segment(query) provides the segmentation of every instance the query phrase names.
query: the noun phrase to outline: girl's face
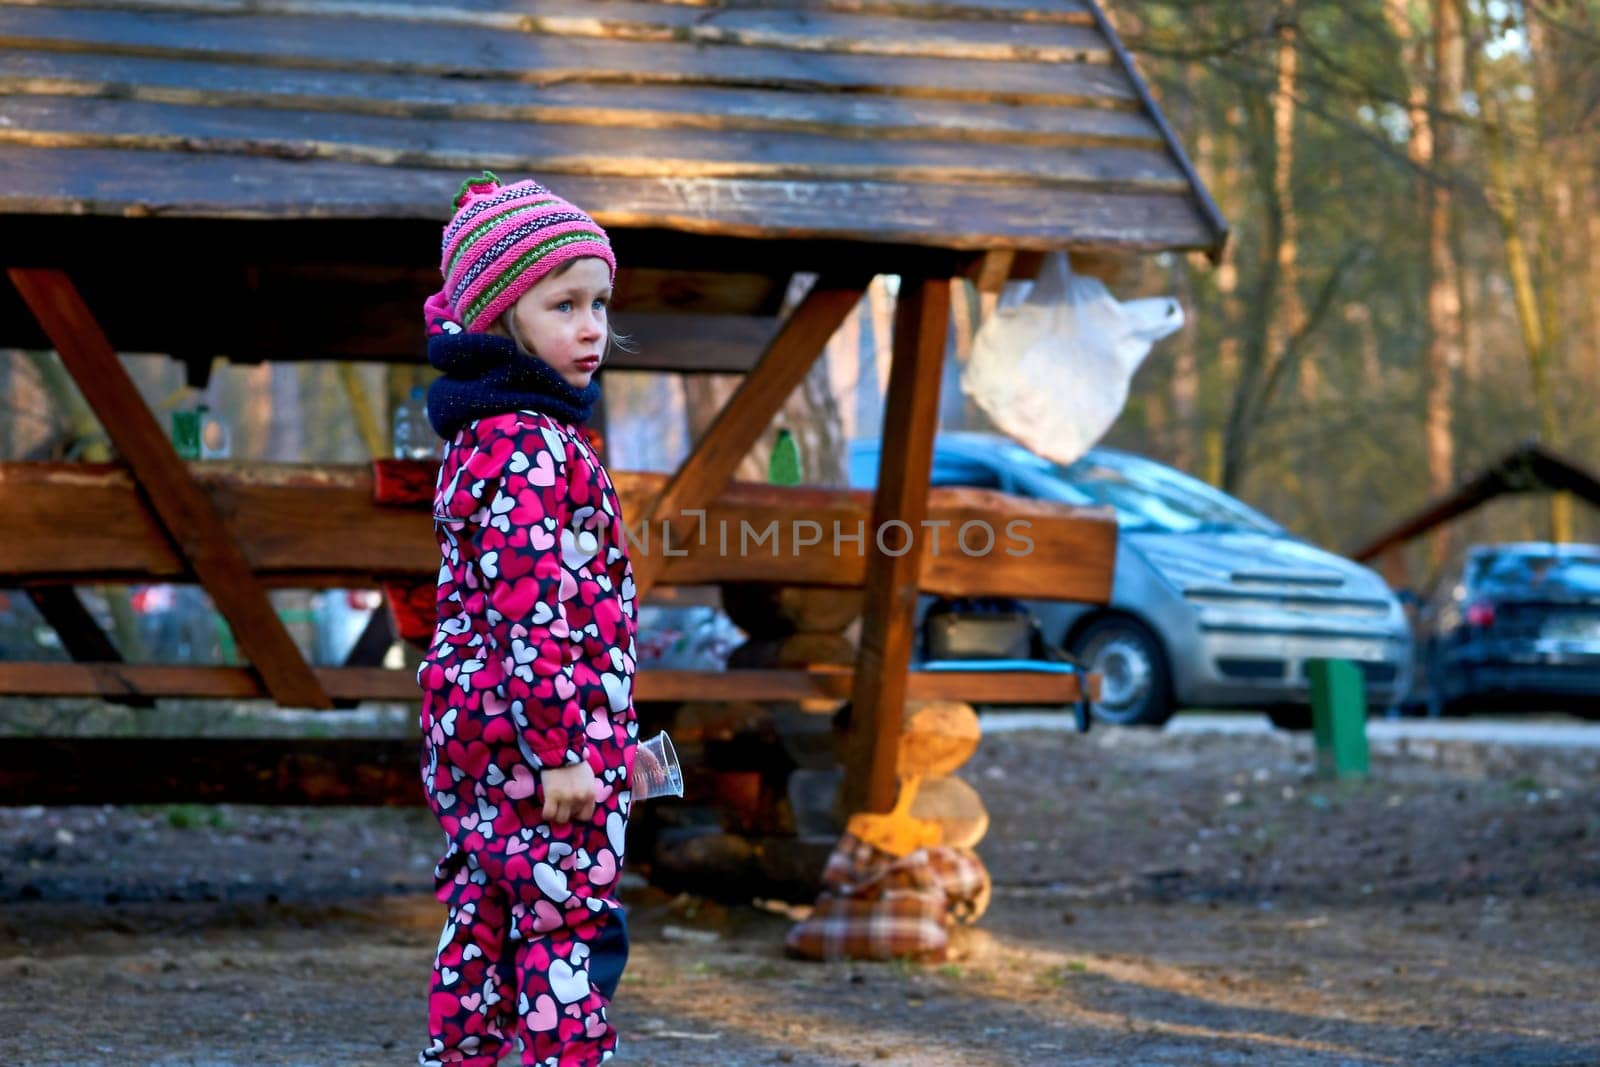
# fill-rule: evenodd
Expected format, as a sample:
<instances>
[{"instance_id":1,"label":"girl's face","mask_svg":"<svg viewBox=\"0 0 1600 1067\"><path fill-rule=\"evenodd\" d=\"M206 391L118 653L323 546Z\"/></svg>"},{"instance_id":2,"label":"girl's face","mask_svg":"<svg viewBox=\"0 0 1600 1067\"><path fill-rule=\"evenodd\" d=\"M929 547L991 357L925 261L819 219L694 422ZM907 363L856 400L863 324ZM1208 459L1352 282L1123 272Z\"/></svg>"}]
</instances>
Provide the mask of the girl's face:
<instances>
[{"instance_id":1,"label":"girl's face","mask_svg":"<svg viewBox=\"0 0 1600 1067\"><path fill-rule=\"evenodd\" d=\"M585 388L600 365L608 337L607 309L612 293L609 269L604 261L596 257L584 257L544 277L522 295L502 317L495 331L507 333L525 352L537 356L576 389Z\"/></svg>"}]
</instances>

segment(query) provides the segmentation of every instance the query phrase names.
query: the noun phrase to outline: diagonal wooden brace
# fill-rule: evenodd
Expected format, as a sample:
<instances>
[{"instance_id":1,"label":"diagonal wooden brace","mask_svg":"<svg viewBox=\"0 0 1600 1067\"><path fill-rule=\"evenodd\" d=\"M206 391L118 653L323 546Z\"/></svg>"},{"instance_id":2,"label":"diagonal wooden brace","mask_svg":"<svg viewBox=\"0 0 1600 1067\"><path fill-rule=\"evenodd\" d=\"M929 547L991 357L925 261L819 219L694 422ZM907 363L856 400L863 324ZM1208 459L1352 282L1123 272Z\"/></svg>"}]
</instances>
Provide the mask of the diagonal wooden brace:
<instances>
[{"instance_id":1,"label":"diagonal wooden brace","mask_svg":"<svg viewBox=\"0 0 1600 1067\"><path fill-rule=\"evenodd\" d=\"M186 560L231 627L241 649L274 701L290 707L329 708L333 704L273 609L266 592L204 492L199 488L146 404L70 278L58 269L10 268L8 274L128 466L173 545Z\"/></svg>"},{"instance_id":2,"label":"diagonal wooden brace","mask_svg":"<svg viewBox=\"0 0 1600 1067\"><path fill-rule=\"evenodd\" d=\"M25 587L25 591L38 612L55 631L68 655L76 662L120 662L122 657L112 640L101 628L72 587L59 585L31 585ZM111 702L139 708L154 708L155 700L144 696L113 696L106 698Z\"/></svg>"},{"instance_id":3,"label":"diagonal wooden brace","mask_svg":"<svg viewBox=\"0 0 1600 1067\"><path fill-rule=\"evenodd\" d=\"M786 319L760 359L652 505L641 529L651 532L653 552L635 551L633 566L636 589L641 598L658 581L666 561L665 548L682 544L687 531L697 523L697 516L684 513L704 508L724 489L737 466L807 374L838 327L860 300L869 279L864 275L859 278L820 277L798 307Z\"/></svg>"}]
</instances>

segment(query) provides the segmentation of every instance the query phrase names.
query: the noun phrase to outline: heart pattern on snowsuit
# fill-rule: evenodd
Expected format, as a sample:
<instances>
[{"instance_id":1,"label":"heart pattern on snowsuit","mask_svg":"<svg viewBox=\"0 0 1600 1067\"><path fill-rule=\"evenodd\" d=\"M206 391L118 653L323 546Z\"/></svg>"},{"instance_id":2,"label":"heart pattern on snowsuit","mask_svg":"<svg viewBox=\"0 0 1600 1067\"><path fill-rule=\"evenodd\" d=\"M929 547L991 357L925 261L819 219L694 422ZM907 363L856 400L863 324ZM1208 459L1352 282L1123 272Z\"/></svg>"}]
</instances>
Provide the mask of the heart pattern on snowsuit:
<instances>
[{"instance_id":1,"label":"heart pattern on snowsuit","mask_svg":"<svg viewBox=\"0 0 1600 1067\"><path fill-rule=\"evenodd\" d=\"M429 1012L431 1041L418 1063L490 1067L520 1038L523 1063L552 1067L590 1067L612 1057L617 1037L608 1019L609 993L593 980L596 946L610 942L607 925L622 923L615 891L623 863L622 834L632 797L627 786L638 731L632 700L636 632L634 586L619 503L611 480L580 432L546 414L518 411L479 419L462 428L446 447L435 492L434 523L440 554L436 633L420 668L423 779L428 801L446 834L446 850L435 870L437 897L450 909L435 961ZM601 786L593 818L561 825L545 824L539 770L587 760Z\"/></svg>"}]
</instances>

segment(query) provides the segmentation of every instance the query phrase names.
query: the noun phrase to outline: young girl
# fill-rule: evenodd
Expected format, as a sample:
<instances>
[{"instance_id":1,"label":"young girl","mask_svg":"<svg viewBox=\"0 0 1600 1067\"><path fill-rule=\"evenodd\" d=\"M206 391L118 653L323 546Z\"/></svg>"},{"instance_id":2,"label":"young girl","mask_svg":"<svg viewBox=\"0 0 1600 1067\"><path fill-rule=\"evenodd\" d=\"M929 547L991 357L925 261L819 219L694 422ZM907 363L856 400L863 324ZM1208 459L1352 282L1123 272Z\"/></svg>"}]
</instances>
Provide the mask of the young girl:
<instances>
[{"instance_id":1,"label":"young girl","mask_svg":"<svg viewBox=\"0 0 1600 1067\"><path fill-rule=\"evenodd\" d=\"M464 183L443 238L444 289L425 303L430 363L443 374L428 393L428 418L447 443L434 497L434 522L441 555L437 630L421 668L424 783L430 805L446 832L447 848L435 871L438 898L450 909L435 959L429 1009L431 1040L418 1063L492 1067L519 1037L524 1065L587 1067L611 1058L618 1042L606 1012L627 955L626 931L615 891L622 864L637 725L632 703L634 590L620 510L611 481L580 430L599 392L592 379L610 340L606 312L616 265L606 233L586 214L532 181L504 185L487 172Z\"/></svg>"}]
</instances>

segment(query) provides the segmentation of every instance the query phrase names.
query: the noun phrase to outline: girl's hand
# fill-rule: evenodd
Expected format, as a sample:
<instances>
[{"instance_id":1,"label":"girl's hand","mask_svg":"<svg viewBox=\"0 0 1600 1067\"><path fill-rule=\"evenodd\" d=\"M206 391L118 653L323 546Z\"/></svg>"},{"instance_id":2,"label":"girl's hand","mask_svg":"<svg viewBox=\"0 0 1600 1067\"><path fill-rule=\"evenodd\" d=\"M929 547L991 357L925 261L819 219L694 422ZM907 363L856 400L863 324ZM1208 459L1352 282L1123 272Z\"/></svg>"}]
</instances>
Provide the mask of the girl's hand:
<instances>
[{"instance_id":1,"label":"girl's hand","mask_svg":"<svg viewBox=\"0 0 1600 1067\"><path fill-rule=\"evenodd\" d=\"M549 823L564 824L576 819L586 821L592 818L597 805L597 781L587 760L573 764L542 770L541 775L544 792L543 818Z\"/></svg>"}]
</instances>

